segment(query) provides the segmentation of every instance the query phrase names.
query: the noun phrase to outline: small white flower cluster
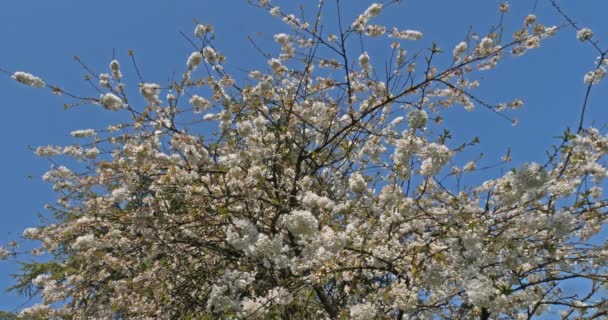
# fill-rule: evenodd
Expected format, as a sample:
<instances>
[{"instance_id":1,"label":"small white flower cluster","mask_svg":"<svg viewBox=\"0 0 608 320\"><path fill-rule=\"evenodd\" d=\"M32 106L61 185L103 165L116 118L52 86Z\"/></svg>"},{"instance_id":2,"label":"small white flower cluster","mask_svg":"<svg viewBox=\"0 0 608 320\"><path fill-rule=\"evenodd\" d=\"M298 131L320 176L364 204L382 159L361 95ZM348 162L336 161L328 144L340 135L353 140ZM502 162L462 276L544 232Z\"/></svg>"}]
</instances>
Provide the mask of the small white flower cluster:
<instances>
[{"instance_id":1,"label":"small white flower cluster","mask_svg":"<svg viewBox=\"0 0 608 320\"><path fill-rule=\"evenodd\" d=\"M602 79L606 76L607 72L607 70L602 66L600 66L600 67L585 74L584 79L584 83L586 84L590 84L595 85L601 82Z\"/></svg>"},{"instance_id":2,"label":"small white flower cluster","mask_svg":"<svg viewBox=\"0 0 608 320\"><path fill-rule=\"evenodd\" d=\"M212 288L207 301L207 311L214 313L236 311L240 309L240 302L238 299L241 293L251 284L255 281L255 273L243 272L236 270L231 270L227 269L224 274Z\"/></svg>"},{"instance_id":3,"label":"small white flower cluster","mask_svg":"<svg viewBox=\"0 0 608 320\"><path fill-rule=\"evenodd\" d=\"M424 129L426 126L428 118L428 116L425 110L417 109L415 109L408 113L407 117L408 121L408 126L412 129Z\"/></svg>"},{"instance_id":4,"label":"small white flower cluster","mask_svg":"<svg viewBox=\"0 0 608 320\"><path fill-rule=\"evenodd\" d=\"M197 95L193 95L189 101L189 102L195 109L195 113L201 113L207 110L211 107L211 105L210 101L204 98Z\"/></svg>"},{"instance_id":5,"label":"small white flower cluster","mask_svg":"<svg viewBox=\"0 0 608 320\"><path fill-rule=\"evenodd\" d=\"M283 223L291 233L298 237L302 237L311 236L318 232L318 221L310 211L306 210L295 210L291 213L283 217Z\"/></svg>"},{"instance_id":6,"label":"small white flower cluster","mask_svg":"<svg viewBox=\"0 0 608 320\"><path fill-rule=\"evenodd\" d=\"M547 173L541 165L537 163L531 163L521 167L521 168L517 170L515 174L514 185L517 189L522 190L528 191L541 189L547 181L548 177Z\"/></svg>"},{"instance_id":7,"label":"small white flower cluster","mask_svg":"<svg viewBox=\"0 0 608 320\"><path fill-rule=\"evenodd\" d=\"M404 65L406 60L407 52L406 50L400 48L397 53L396 64L397 67L400 68Z\"/></svg>"},{"instance_id":8,"label":"small white flower cluster","mask_svg":"<svg viewBox=\"0 0 608 320\"><path fill-rule=\"evenodd\" d=\"M465 286L465 290L469 301L472 305L479 307L485 307L497 293L497 290L493 286L489 279L479 279L475 278L470 280Z\"/></svg>"},{"instance_id":9,"label":"small white flower cluster","mask_svg":"<svg viewBox=\"0 0 608 320\"><path fill-rule=\"evenodd\" d=\"M367 25L365 29L365 34L370 37L377 37L382 35L386 33L386 27L381 25Z\"/></svg>"},{"instance_id":10,"label":"small white flower cluster","mask_svg":"<svg viewBox=\"0 0 608 320\"><path fill-rule=\"evenodd\" d=\"M281 48L282 54L278 57L282 60L288 60L294 57L295 55L295 49L292 42L292 37L289 35L285 33L279 33L274 36L274 40L278 43L281 44Z\"/></svg>"},{"instance_id":11,"label":"small white flower cluster","mask_svg":"<svg viewBox=\"0 0 608 320\"><path fill-rule=\"evenodd\" d=\"M351 26L352 29L358 32L364 32L368 23L370 19L380 14L383 8L382 4L378 3L373 3L368 7L364 13L358 16Z\"/></svg>"},{"instance_id":12,"label":"small white flower cluster","mask_svg":"<svg viewBox=\"0 0 608 320\"><path fill-rule=\"evenodd\" d=\"M118 61L116 60L112 60L110 64L110 68L112 72L112 76L116 79L120 79L122 78L122 74L120 70L120 65Z\"/></svg>"},{"instance_id":13,"label":"small white flower cluster","mask_svg":"<svg viewBox=\"0 0 608 320\"><path fill-rule=\"evenodd\" d=\"M201 52L197 51L193 52L192 52L187 61L187 65L190 70L195 70L200 63L201 63L203 59L203 55Z\"/></svg>"},{"instance_id":14,"label":"small white flower cluster","mask_svg":"<svg viewBox=\"0 0 608 320\"><path fill-rule=\"evenodd\" d=\"M71 136L75 137L76 138L81 138L93 136L96 134L94 130L92 129L85 129L83 130L76 130L71 132Z\"/></svg>"},{"instance_id":15,"label":"small white flower cluster","mask_svg":"<svg viewBox=\"0 0 608 320\"><path fill-rule=\"evenodd\" d=\"M40 233L41 230L37 228L32 227L25 229L22 236L28 239L36 239Z\"/></svg>"},{"instance_id":16,"label":"small white flower cluster","mask_svg":"<svg viewBox=\"0 0 608 320\"><path fill-rule=\"evenodd\" d=\"M483 37L479 43L478 48L482 55L483 54L489 54L492 50L494 47L494 42L491 38L487 37Z\"/></svg>"},{"instance_id":17,"label":"small white flower cluster","mask_svg":"<svg viewBox=\"0 0 608 320\"><path fill-rule=\"evenodd\" d=\"M45 82L40 78L33 75L29 73L19 71L14 73L11 77L13 79L21 83L32 87L36 87L40 88L45 86Z\"/></svg>"},{"instance_id":18,"label":"small white flower cluster","mask_svg":"<svg viewBox=\"0 0 608 320\"><path fill-rule=\"evenodd\" d=\"M293 296L289 291L283 287L278 287L270 290L265 297L252 298L246 297L241 302L241 309L240 314L243 319L260 319L267 313L269 308L273 306L285 306L292 302Z\"/></svg>"},{"instance_id":19,"label":"small white flower cluster","mask_svg":"<svg viewBox=\"0 0 608 320\"><path fill-rule=\"evenodd\" d=\"M226 232L227 237L226 240L231 246L238 250L245 250L256 242L258 237L258 231L256 227L249 220L243 219L237 219L232 222L236 228L229 227Z\"/></svg>"},{"instance_id":20,"label":"small white flower cluster","mask_svg":"<svg viewBox=\"0 0 608 320\"><path fill-rule=\"evenodd\" d=\"M104 108L111 111L116 111L123 107L123 103L122 99L117 96L113 93L107 93L101 95L99 100Z\"/></svg>"},{"instance_id":21,"label":"small white flower cluster","mask_svg":"<svg viewBox=\"0 0 608 320\"><path fill-rule=\"evenodd\" d=\"M537 163L529 163L531 164L526 164L514 171L509 172L499 179L495 190L497 202L509 205L520 201L527 202L537 199L546 192L545 185L549 180L548 174L542 166ZM567 192L562 190L561 192Z\"/></svg>"},{"instance_id":22,"label":"small white flower cluster","mask_svg":"<svg viewBox=\"0 0 608 320\"><path fill-rule=\"evenodd\" d=\"M359 193L363 193L367 191L367 183L364 178L360 173L356 172L352 174L351 175L349 179L349 187L352 192Z\"/></svg>"},{"instance_id":23,"label":"small white flower cluster","mask_svg":"<svg viewBox=\"0 0 608 320\"><path fill-rule=\"evenodd\" d=\"M420 173L425 176L429 176L437 174L446 163L452 158L453 152L449 150L446 146L442 144L431 143L425 147L423 152L426 157L421 164L421 168Z\"/></svg>"},{"instance_id":24,"label":"small white flower cluster","mask_svg":"<svg viewBox=\"0 0 608 320\"><path fill-rule=\"evenodd\" d=\"M36 304L32 306L24 309L20 312L21 317L22 316L29 317L37 319L38 318L47 318L50 312L51 312L51 308L49 305L45 304Z\"/></svg>"},{"instance_id":25,"label":"small white flower cluster","mask_svg":"<svg viewBox=\"0 0 608 320\"><path fill-rule=\"evenodd\" d=\"M269 12L271 15L271 16L275 17L279 16L281 12L280 11L280 7L276 6L272 7L269 11Z\"/></svg>"},{"instance_id":26,"label":"small white flower cluster","mask_svg":"<svg viewBox=\"0 0 608 320\"><path fill-rule=\"evenodd\" d=\"M213 28L211 25L207 24L203 25L201 24L197 24L197 25L195 28L194 34L196 38L201 38L206 34L213 32Z\"/></svg>"},{"instance_id":27,"label":"small white flower cluster","mask_svg":"<svg viewBox=\"0 0 608 320\"><path fill-rule=\"evenodd\" d=\"M71 246L73 249L80 250L85 250L92 247L95 243L95 236L92 234L86 234L88 235L79 236L79 237L75 239Z\"/></svg>"},{"instance_id":28,"label":"small white flower cluster","mask_svg":"<svg viewBox=\"0 0 608 320\"><path fill-rule=\"evenodd\" d=\"M586 41L592 38L594 34L592 30L588 28L581 28L577 33L577 39L582 42Z\"/></svg>"},{"instance_id":29,"label":"small white flower cluster","mask_svg":"<svg viewBox=\"0 0 608 320\"><path fill-rule=\"evenodd\" d=\"M99 76L99 85L103 88L110 88L110 75L106 73L101 73Z\"/></svg>"},{"instance_id":30,"label":"small white flower cluster","mask_svg":"<svg viewBox=\"0 0 608 320\"><path fill-rule=\"evenodd\" d=\"M409 177L411 173L411 165L410 163L413 156L421 149L424 144L423 140L417 136L404 133L404 138L397 140L395 150L391 157L392 157L397 169L396 171L402 176Z\"/></svg>"},{"instance_id":31,"label":"small white flower cluster","mask_svg":"<svg viewBox=\"0 0 608 320\"><path fill-rule=\"evenodd\" d=\"M217 62L217 58L218 59L216 50L211 47L208 46L204 48L202 53L204 57L206 62L210 64L214 64Z\"/></svg>"},{"instance_id":32,"label":"small white flower cluster","mask_svg":"<svg viewBox=\"0 0 608 320\"><path fill-rule=\"evenodd\" d=\"M359 63L361 67L361 68L364 72L369 73L371 70L369 55L368 56L367 52L363 52L359 57Z\"/></svg>"},{"instance_id":33,"label":"small white flower cluster","mask_svg":"<svg viewBox=\"0 0 608 320\"><path fill-rule=\"evenodd\" d=\"M456 45L453 51L453 55L456 60L460 59L463 54L468 50L468 46L466 42L461 42L457 45Z\"/></svg>"},{"instance_id":34,"label":"small white flower cluster","mask_svg":"<svg viewBox=\"0 0 608 320\"><path fill-rule=\"evenodd\" d=\"M350 315L350 319L355 320L373 320L377 314L377 310L375 306L368 302L357 304L351 306L349 311Z\"/></svg>"},{"instance_id":35,"label":"small white flower cluster","mask_svg":"<svg viewBox=\"0 0 608 320\"><path fill-rule=\"evenodd\" d=\"M58 146L40 146L35 150L35 154L41 157L51 157L59 155L62 153L62 148Z\"/></svg>"},{"instance_id":36,"label":"small white flower cluster","mask_svg":"<svg viewBox=\"0 0 608 320\"><path fill-rule=\"evenodd\" d=\"M0 247L0 260L6 260L11 252L7 250L7 249L1 246Z\"/></svg>"},{"instance_id":37,"label":"small white flower cluster","mask_svg":"<svg viewBox=\"0 0 608 320\"><path fill-rule=\"evenodd\" d=\"M317 195L317 194L309 190L304 196L301 201L303 206L308 209L313 210L321 209L329 211L332 211L335 205L333 201L326 197Z\"/></svg>"},{"instance_id":38,"label":"small white flower cluster","mask_svg":"<svg viewBox=\"0 0 608 320\"><path fill-rule=\"evenodd\" d=\"M248 137L253 131L254 128L252 123L250 122L252 121L242 121L237 123L237 130L240 135L244 137Z\"/></svg>"},{"instance_id":39,"label":"small white flower cluster","mask_svg":"<svg viewBox=\"0 0 608 320\"><path fill-rule=\"evenodd\" d=\"M536 15L532 14L529 14L525 17L524 22L524 26L526 27L530 26L535 23L537 18Z\"/></svg>"},{"instance_id":40,"label":"small white flower cluster","mask_svg":"<svg viewBox=\"0 0 608 320\"><path fill-rule=\"evenodd\" d=\"M504 13L508 13L510 9L510 6L508 2L504 2L499 4L499 12Z\"/></svg>"},{"instance_id":41,"label":"small white flower cluster","mask_svg":"<svg viewBox=\"0 0 608 320\"><path fill-rule=\"evenodd\" d=\"M268 61L268 64L274 72L275 74L279 74L285 71L286 69L282 64L280 60L275 58L273 58Z\"/></svg>"},{"instance_id":42,"label":"small white flower cluster","mask_svg":"<svg viewBox=\"0 0 608 320\"><path fill-rule=\"evenodd\" d=\"M140 87L140 91L142 95L150 104L155 105L159 105L161 102L159 98L160 91L160 87L158 84L154 83L143 83Z\"/></svg>"},{"instance_id":43,"label":"small white flower cluster","mask_svg":"<svg viewBox=\"0 0 608 320\"><path fill-rule=\"evenodd\" d=\"M51 157L59 155L65 155L73 157L77 159L81 159L85 158L92 159L96 158L100 152L97 147L86 148L86 149L76 145L77 146L68 146L64 147L56 146L40 146L35 150L35 154L41 157Z\"/></svg>"},{"instance_id":44,"label":"small white flower cluster","mask_svg":"<svg viewBox=\"0 0 608 320\"><path fill-rule=\"evenodd\" d=\"M309 23L305 22L301 22L294 14L286 14L282 20L284 23L294 28L306 29L310 26Z\"/></svg>"},{"instance_id":45,"label":"small white flower cluster","mask_svg":"<svg viewBox=\"0 0 608 320\"><path fill-rule=\"evenodd\" d=\"M422 32L415 30L400 30L396 28L393 28L391 33L390 33L389 37L404 40L418 40L422 39L423 35Z\"/></svg>"}]
</instances>

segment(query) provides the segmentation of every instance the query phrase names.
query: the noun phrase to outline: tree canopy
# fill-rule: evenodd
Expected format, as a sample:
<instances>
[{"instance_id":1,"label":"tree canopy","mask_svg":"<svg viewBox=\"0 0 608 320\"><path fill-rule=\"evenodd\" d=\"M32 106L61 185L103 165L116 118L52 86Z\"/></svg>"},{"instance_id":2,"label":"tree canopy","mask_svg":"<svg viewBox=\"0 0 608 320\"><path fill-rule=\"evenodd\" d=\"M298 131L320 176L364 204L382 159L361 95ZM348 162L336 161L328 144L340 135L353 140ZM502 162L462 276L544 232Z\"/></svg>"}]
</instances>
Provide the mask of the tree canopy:
<instances>
[{"instance_id":1,"label":"tree canopy","mask_svg":"<svg viewBox=\"0 0 608 320\"><path fill-rule=\"evenodd\" d=\"M186 38L195 48L185 57L184 72L165 83L143 82L133 51L125 61L111 60L105 72L95 72L77 57L97 95L87 97L24 71L6 72L17 82L65 96L72 107L88 104L123 115L122 121L100 129L83 129L70 133L78 142L68 146L38 146L36 155L50 158L51 168L43 177L58 194L57 202L46 206L51 216L42 226L26 229L23 236L42 244L28 254L52 256L49 261L25 263L15 288L24 293L41 295L42 303L22 311L24 315L46 318L99 319L534 319L557 309L565 319L597 319L608 316L606 294L608 253L602 232L607 212L602 183L607 174L608 137L602 130L584 125L589 92L605 77L608 58L591 30L578 25L552 0L553 8L563 19L562 25L544 25L533 13L527 16L518 30L505 30L501 22L509 17L509 3L501 3L494 13L502 21L484 34L471 32L450 49L439 43L420 51L408 52L409 44L425 36L421 31L382 25L382 12L401 4L395 0L372 4L357 17L344 16L340 9L349 2L326 0L303 6L301 13L286 12L268 0L251 1L252 10L264 10L290 27L290 32L273 35L276 48L258 48L267 67L238 77L215 42L214 27L200 22ZM521 108L525 102L515 97L506 102L486 101L475 94L487 74L504 61L525 55L561 31L596 49L599 57L593 70L580 73L587 90L580 116L545 158L511 168L508 152L491 165L467 151L481 140L459 138L440 125L448 108L489 109L493 115L513 121L505 112ZM18 247L0 247L3 259L18 254ZM128 80L122 73L128 64L140 76ZM379 47L385 49L385 56L372 53ZM472 183L474 176L483 177L483 183ZM576 290L563 284L578 281Z\"/></svg>"}]
</instances>

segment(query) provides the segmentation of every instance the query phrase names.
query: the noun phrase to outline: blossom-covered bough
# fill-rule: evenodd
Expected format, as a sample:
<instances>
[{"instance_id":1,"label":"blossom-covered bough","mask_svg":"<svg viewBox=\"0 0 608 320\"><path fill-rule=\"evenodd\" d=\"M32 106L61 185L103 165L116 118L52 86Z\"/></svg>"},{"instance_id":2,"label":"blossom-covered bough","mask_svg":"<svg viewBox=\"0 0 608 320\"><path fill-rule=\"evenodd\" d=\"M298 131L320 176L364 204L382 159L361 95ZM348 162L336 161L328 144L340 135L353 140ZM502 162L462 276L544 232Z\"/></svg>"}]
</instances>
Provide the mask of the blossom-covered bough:
<instances>
[{"instance_id":1,"label":"blossom-covered bough","mask_svg":"<svg viewBox=\"0 0 608 320\"><path fill-rule=\"evenodd\" d=\"M87 75L100 94L86 99L25 72L14 72L15 81L69 96L78 103L91 103L125 115L124 122L101 130L81 129L71 134L85 142L69 146L44 146L37 149L38 156L58 157L44 177L60 195L56 204L49 205L54 221L25 231L24 237L42 242L33 254L51 253L51 262L26 264L17 288L42 295L42 303L23 312L32 316L86 319L531 319L549 312L564 318L597 319L608 316L606 295L608 253L601 230L607 216L601 184L608 171L603 161L608 149L608 137L597 129L584 126L584 113L591 88L605 75L608 61L589 29L580 29L553 3L566 20L563 26L543 26L530 14L511 39L496 29L482 37L469 36L452 50L442 51L439 45L413 54L405 52L411 41L423 38L421 32L376 24L385 8L398 2L374 3L351 22L339 12L348 3L337 0L320 1L310 22L264 0L252 4L283 20L292 31L273 36L281 51L268 57L268 69L251 71L247 80L230 76L220 49L214 47L212 26L199 24L194 31L195 52L189 55L181 79L164 85L139 81L141 99L130 95L118 61L112 61L108 73ZM570 32L576 27L578 39L597 48L600 55L596 68L583 78L588 87L577 130L564 132L561 144L545 159L519 166L481 184L464 187L460 182L479 171L477 160L463 161L467 149L479 141L458 142L446 131L434 130L445 108L482 106L508 119L502 110L522 107L521 99L493 105L475 96L479 76L507 58L525 54L557 32ZM321 20L328 6L337 11L338 27L331 33ZM374 56L362 45L389 45L389 57ZM79 161L70 168L59 163L66 155ZM2 248L2 256L17 255L17 249ZM504 2L497 13L505 15L510 7ZM580 283L576 290L563 283ZM508 154L501 165L508 166Z\"/></svg>"}]
</instances>

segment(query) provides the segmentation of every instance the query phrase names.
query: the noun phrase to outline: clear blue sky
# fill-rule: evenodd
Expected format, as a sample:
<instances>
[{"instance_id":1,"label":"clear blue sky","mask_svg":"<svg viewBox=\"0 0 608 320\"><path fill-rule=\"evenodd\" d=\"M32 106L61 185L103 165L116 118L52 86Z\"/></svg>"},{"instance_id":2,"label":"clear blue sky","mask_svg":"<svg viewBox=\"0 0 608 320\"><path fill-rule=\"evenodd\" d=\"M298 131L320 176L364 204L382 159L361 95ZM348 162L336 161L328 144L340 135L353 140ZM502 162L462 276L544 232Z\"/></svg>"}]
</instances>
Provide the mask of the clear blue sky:
<instances>
[{"instance_id":1,"label":"clear blue sky","mask_svg":"<svg viewBox=\"0 0 608 320\"><path fill-rule=\"evenodd\" d=\"M180 72L192 48L179 34L180 29L190 36L196 19L215 26L218 46L228 58L228 69L263 67L265 62L247 41L246 36L252 36L265 45L274 33L287 30L276 19L261 11L248 6L245 0L123 1L116 0L94 1L48 1L21 0L3 2L0 9L0 68L11 71L25 70L40 76L48 82L80 92L93 94L82 80L84 73L72 60L72 55L78 55L96 70L105 72L114 52L124 66L128 66L127 50L134 49L146 81L164 83L173 71ZM588 46L577 41L573 30L568 29L544 43L541 48L518 59L509 59L495 70L486 74L478 95L491 102L501 102L518 97L527 101L524 109L511 114L520 120L516 127L480 107L466 116L462 111L451 111L444 115L445 123L461 141L479 135L483 144L475 151L486 153L488 162L498 159L508 146L512 147L514 163L545 160L544 153L566 126L576 127L585 88L582 80L584 73L592 68L597 54ZM49 167L48 161L36 157L27 146L73 143L68 133L75 129L102 128L117 117L89 106L63 111L64 98L52 96L48 91L28 88L3 75L0 79L0 92L3 98L0 134L3 138L1 163L0 197L2 221L0 225L0 245L19 238L23 229L38 224L37 213L43 213L43 204L54 201L55 197L49 186L40 181L40 177ZM448 0L406 0L385 13L385 21L402 28L419 29L426 35L422 43L427 46L434 41L448 52L466 35L469 25L481 35L498 21L497 0L452 1ZM608 45L608 24L605 19L608 4L606 0L562 1L564 10L583 26L592 28L602 43ZM608 79L593 90L586 123L596 120L599 127L607 121L608 84ZM532 10L534 1L511 0L511 13L506 16L507 31L522 24L523 17ZM558 24L563 20L549 7L547 0L539 0L536 12L541 22L547 25ZM15 262L0 262L0 289L12 285L10 274L18 271ZM22 297L0 291L0 310L13 310L26 300ZM370 2L359 0L346 0L346 20L350 22L355 12L365 9ZM283 7L288 3L313 1L274 0ZM135 85L136 79L128 67L124 72ZM327 23L331 26L335 22L328 17Z\"/></svg>"}]
</instances>

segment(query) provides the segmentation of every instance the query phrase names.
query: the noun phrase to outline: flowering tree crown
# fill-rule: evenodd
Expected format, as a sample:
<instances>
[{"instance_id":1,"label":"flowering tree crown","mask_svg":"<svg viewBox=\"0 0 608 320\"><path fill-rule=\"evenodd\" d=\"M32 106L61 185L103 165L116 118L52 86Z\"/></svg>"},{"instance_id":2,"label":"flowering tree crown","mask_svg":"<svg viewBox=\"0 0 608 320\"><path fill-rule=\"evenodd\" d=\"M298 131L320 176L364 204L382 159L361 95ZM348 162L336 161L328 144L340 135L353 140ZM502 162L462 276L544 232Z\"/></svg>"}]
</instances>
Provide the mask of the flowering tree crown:
<instances>
[{"instance_id":1,"label":"flowering tree crown","mask_svg":"<svg viewBox=\"0 0 608 320\"><path fill-rule=\"evenodd\" d=\"M50 253L51 262L26 264L17 288L41 293L42 303L23 312L42 317L92 318L183 319L530 319L557 308L564 318L592 319L607 316L608 304L602 294L606 281L607 252L604 244L595 240L606 218L606 204L600 184L608 172L603 160L608 150L608 137L581 122L575 131L565 131L560 144L545 161L530 162L477 185L463 186L460 181L480 171L478 158L463 162L465 151L479 140L459 142L447 131L438 130L443 109L461 107L471 112L477 105L508 118L502 111L523 107L520 99L494 105L475 96L479 75L496 67L502 60L534 50L556 33L577 27L576 38L597 48L601 56L595 69L583 76L589 90L605 76L606 58L589 29L582 29L565 16L567 24L547 27L530 14L510 38L498 28L482 37L470 35L447 51L434 44L427 52L407 53L409 43L423 38L423 32L376 24L383 11L399 2L374 3L351 21L340 14L341 1L337 1L339 26L333 33L324 28L322 18L328 4L321 0L310 20L287 12L265 0L252 4L281 19L292 31L273 35L281 52L266 56L268 69L250 71L247 79L235 79L225 68L225 57L214 45L213 27L198 23L191 40L197 49L188 55L181 78L166 84L138 82L143 104L129 94L120 61L112 60L106 73L87 75L100 94L84 98L23 71L11 74L14 80L125 115L125 122L101 130L83 129L71 133L84 142L68 146L41 146L35 152L42 157L68 156L84 164L69 168L56 162L44 177L60 195L56 203L48 206L56 221L24 231L24 237L42 242L33 254ZM390 49L389 57L373 56L364 45L384 38ZM586 292L569 292L563 283L573 278L585 284ZM502 17L509 12L509 5L503 2L496 13ZM1 248L3 258L16 253L15 249ZM499 165L507 166L508 154Z\"/></svg>"}]
</instances>

